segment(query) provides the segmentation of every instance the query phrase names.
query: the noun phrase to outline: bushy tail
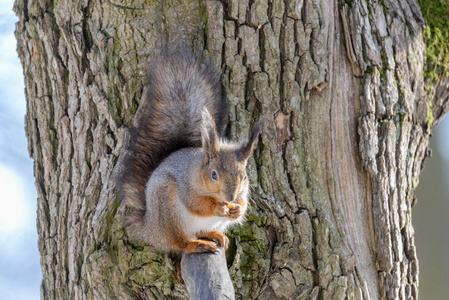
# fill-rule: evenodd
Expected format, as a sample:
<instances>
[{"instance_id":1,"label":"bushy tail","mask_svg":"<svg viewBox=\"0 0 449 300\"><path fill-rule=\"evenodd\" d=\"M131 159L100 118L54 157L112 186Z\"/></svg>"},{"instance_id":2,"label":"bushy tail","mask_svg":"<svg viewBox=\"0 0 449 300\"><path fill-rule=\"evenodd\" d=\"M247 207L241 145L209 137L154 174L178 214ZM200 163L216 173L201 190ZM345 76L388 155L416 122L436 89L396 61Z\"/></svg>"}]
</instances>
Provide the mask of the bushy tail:
<instances>
[{"instance_id":1,"label":"bushy tail","mask_svg":"<svg viewBox=\"0 0 449 300\"><path fill-rule=\"evenodd\" d=\"M129 146L122 161L123 170L118 177L118 185L126 205L132 209L126 220L133 232L137 233L143 224L146 208L145 187L149 177L155 168L167 157L172 153L186 147L201 147L201 132L202 108L206 107L215 120L218 130L222 131L225 124L225 107L221 91L220 77L209 64L185 51L181 53L165 50L151 61L149 72L149 80L144 98L135 118L135 124L131 131L131 138ZM132 230L134 226L136 230Z\"/></svg>"}]
</instances>

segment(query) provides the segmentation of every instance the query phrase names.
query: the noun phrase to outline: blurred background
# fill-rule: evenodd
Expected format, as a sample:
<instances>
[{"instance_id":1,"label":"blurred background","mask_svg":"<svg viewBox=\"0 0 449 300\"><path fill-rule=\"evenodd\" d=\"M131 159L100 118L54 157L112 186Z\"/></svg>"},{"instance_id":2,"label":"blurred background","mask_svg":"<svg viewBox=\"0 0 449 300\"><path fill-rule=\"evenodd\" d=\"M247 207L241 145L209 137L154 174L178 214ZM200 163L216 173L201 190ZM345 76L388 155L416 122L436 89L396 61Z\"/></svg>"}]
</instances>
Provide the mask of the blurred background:
<instances>
[{"instance_id":1,"label":"blurred background","mask_svg":"<svg viewBox=\"0 0 449 300\"><path fill-rule=\"evenodd\" d=\"M41 275L37 245L36 214L36 193L34 185L33 164L29 158L24 128L24 118L26 107L24 94L23 73L16 51L16 41L13 33L17 19L12 11L13 0L0 0L0 190L1 194L0 199L0 299L10 300L15 299L39 299Z\"/></svg>"},{"instance_id":2,"label":"blurred background","mask_svg":"<svg viewBox=\"0 0 449 300\"><path fill-rule=\"evenodd\" d=\"M25 104L22 68L17 57L14 30L17 19L12 11L13 0L0 0L0 192L0 299L6 300L39 299L41 276L37 246L36 217L36 194L33 175L33 164L28 155L24 126ZM420 178L420 183L416 191L418 202L413 210L413 222L415 229L415 238L420 266L420 299L440 300L449 299L449 236L449 120L447 116L434 131L430 146L433 151L433 158L427 159L425 169Z\"/></svg>"},{"instance_id":3,"label":"blurred background","mask_svg":"<svg viewBox=\"0 0 449 300\"><path fill-rule=\"evenodd\" d=\"M425 163L425 167L420 177L420 181L415 193L417 197L418 201L413 210L412 224L414 225L415 233L415 240L419 263L419 295L420 299L441 300L449 299L449 286L448 282L449 276L449 118L447 114L434 131L431 139L430 146L432 150L432 157L427 159Z\"/></svg>"}]
</instances>

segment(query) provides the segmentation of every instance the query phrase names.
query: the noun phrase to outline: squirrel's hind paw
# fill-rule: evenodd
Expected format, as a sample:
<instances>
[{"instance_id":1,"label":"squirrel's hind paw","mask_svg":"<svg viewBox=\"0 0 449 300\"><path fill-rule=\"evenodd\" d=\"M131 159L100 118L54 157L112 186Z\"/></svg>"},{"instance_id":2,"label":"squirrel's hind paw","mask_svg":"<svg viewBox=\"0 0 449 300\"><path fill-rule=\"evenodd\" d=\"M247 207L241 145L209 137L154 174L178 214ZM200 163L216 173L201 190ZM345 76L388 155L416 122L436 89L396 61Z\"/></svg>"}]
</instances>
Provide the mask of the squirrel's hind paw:
<instances>
[{"instance_id":1,"label":"squirrel's hind paw","mask_svg":"<svg viewBox=\"0 0 449 300\"><path fill-rule=\"evenodd\" d=\"M214 252L218 252L219 250L215 242L211 241L201 240L191 240L182 251L186 253L195 253Z\"/></svg>"},{"instance_id":2,"label":"squirrel's hind paw","mask_svg":"<svg viewBox=\"0 0 449 300\"><path fill-rule=\"evenodd\" d=\"M227 236L221 232L216 230L211 230L213 231L205 232L201 232L197 234L196 235L197 238L205 238L209 240L215 241L218 245L222 247L223 247L226 251L229 245L229 240Z\"/></svg>"}]
</instances>

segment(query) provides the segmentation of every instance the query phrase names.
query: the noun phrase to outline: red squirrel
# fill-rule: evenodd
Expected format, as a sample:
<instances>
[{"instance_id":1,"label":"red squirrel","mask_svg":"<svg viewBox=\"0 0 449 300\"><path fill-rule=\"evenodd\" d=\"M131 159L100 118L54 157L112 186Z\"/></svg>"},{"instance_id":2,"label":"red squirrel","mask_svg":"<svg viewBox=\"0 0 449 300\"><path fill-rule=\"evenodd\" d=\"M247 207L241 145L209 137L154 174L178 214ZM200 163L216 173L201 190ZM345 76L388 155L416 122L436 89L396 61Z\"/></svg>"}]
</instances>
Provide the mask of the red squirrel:
<instances>
[{"instance_id":1,"label":"red squirrel","mask_svg":"<svg viewBox=\"0 0 449 300\"><path fill-rule=\"evenodd\" d=\"M222 97L220 79L218 75L208 63L200 60L189 53L162 53L151 62L147 90L144 101L137 114L137 121L131 131L131 140L122 164L124 168L119 181L125 204L131 209L127 219L128 231L132 237L161 251L168 252L174 251L187 253L198 252L217 252L220 245L227 250L229 241L224 233L231 225L242 222L248 206L249 183L246 173L246 166L262 127L260 119L253 128L247 141L237 143L228 141L218 135L223 130L226 110Z\"/></svg>"}]
</instances>

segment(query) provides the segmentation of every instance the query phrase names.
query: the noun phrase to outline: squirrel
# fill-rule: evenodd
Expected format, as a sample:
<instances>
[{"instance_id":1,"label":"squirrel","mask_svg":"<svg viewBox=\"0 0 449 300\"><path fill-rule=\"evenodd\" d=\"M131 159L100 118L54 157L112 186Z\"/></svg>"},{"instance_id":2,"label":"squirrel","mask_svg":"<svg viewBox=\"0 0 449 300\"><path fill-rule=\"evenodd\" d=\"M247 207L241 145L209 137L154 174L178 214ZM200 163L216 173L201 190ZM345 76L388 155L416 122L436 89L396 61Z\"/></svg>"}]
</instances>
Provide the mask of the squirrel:
<instances>
[{"instance_id":1,"label":"squirrel","mask_svg":"<svg viewBox=\"0 0 449 300\"><path fill-rule=\"evenodd\" d=\"M257 122L252 129L248 140L241 143L232 142L220 137L225 125L226 109L222 96L220 77L211 65L190 53L172 53L163 51L150 62L149 79L141 106L137 112L127 152L122 163L123 169L119 179L119 185L125 205L131 209L127 217L127 228L130 236L163 252L191 253L198 252L217 252L220 246L227 250L229 240L224 233L233 224L243 222L248 205L249 184L246 174L246 166L262 127L262 118Z\"/></svg>"}]
</instances>

